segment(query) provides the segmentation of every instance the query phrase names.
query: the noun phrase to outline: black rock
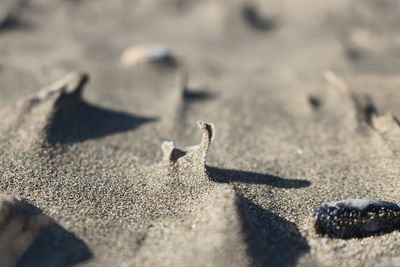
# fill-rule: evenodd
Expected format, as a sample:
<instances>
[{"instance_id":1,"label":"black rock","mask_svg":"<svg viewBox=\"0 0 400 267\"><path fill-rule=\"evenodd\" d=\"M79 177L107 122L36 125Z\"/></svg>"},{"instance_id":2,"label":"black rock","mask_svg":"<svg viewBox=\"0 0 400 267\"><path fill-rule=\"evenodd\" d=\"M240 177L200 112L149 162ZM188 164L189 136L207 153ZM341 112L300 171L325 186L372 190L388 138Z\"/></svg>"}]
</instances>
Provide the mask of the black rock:
<instances>
[{"instance_id":1,"label":"black rock","mask_svg":"<svg viewBox=\"0 0 400 267\"><path fill-rule=\"evenodd\" d=\"M400 229L400 207L393 203L382 201L376 201L357 199L351 200L344 200L322 205L314 213L315 219L315 229L318 234L326 235L333 238L341 238L345 239L354 238L358 238L387 233L395 230Z\"/></svg>"}]
</instances>

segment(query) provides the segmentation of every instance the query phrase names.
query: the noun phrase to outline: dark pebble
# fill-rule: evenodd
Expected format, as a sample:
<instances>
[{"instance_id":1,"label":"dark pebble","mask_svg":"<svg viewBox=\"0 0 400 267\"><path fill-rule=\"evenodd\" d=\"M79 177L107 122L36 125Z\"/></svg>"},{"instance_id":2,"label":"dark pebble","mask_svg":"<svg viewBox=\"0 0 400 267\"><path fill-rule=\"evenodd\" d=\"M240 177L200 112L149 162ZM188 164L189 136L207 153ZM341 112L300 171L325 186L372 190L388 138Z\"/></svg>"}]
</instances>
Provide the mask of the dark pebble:
<instances>
[{"instance_id":1,"label":"dark pebble","mask_svg":"<svg viewBox=\"0 0 400 267\"><path fill-rule=\"evenodd\" d=\"M322 205L314 212L315 220L315 229L318 234L326 235L332 238L341 238L345 239L354 238L359 238L387 233L400 229L400 207L393 203L382 201L374 201L358 199L352 200L344 200Z\"/></svg>"}]
</instances>

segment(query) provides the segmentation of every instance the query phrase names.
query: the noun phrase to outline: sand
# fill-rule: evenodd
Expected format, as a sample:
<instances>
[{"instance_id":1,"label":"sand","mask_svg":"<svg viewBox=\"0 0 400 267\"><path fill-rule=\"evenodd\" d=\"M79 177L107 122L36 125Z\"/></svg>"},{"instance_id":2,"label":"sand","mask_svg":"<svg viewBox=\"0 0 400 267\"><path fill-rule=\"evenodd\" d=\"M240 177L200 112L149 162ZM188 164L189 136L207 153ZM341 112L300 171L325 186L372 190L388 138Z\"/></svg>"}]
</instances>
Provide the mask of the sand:
<instances>
[{"instance_id":1,"label":"sand","mask_svg":"<svg viewBox=\"0 0 400 267\"><path fill-rule=\"evenodd\" d=\"M359 198L400 203L400 126L400 82L399 3L394 0L285 1L195 0L115 0L111 1L67 0L7 0L0 3L0 192L0 266L11 266L400 266L400 231L365 238L342 240L317 235L314 230L312 211L323 203L352 198ZM150 48L158 45L166 49L154 52Z\"/></svg>"}]
</instances>

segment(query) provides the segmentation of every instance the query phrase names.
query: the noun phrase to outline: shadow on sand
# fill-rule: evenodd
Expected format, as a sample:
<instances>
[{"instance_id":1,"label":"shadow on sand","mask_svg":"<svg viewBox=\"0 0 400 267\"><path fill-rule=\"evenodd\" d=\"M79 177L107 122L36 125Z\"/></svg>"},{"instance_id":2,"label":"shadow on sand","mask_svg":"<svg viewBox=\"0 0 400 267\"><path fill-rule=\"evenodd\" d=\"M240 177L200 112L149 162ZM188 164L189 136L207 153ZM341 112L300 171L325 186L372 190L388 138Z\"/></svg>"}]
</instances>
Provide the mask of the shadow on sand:
<instances>
[{"instance_id":1,"label":"shadow on sand","mask_svg":"<svg viewBox=\"0 0 400 267\"><path fill-rule=\"evenodd\" d=\"M266 32L274 30L277 26L277 24L276 19L270 18L265 18L260 15L258 11L255 6L249 5L245 5L242 10L242 15L244 19L250 27L256 30L260 31L264 31Z\"/></svg>"},{"instance_id":2,"label":"shadow on sand","mask_svg":"<svg viewBox=\"0 0 400 267\"><path fill-rule=\"evenodd\" d=\"M243 197L241 197L240 206L245 219L243 223L243 227L249 254L253 257L252 266L276 266L280 267L295 266L301 256L308 252L310 248L305 238L300 233L296 225L276 215Z\"/></svg>"},{"instance_id":3,"label":"shadow on sand","mask_svg":"<svg viewBox=\"0 0 400 267\"><path fill-rule=\"evenodd\" d=\"M65 267L70 267L94 257L91 251L84 242L72 233L67 231L58 225L53 225L43 230L20 259L16 265L16 267L29 267L42 266Z\"/></svg>"},{"instance_id":4,"label":"shadow on sand","mask_svg":"<svg viewBox=\"0 0 400 267\"><path fill-rule=\"evenodd\" d=\"M50 144L60 143L65 144L73 143L98 138L117 133L136 129L143 124L158 120L154 118L143 117L99 107L92 105L81 100L75 108L70 113L60 112L55 114L51 124L49 126L47 139Z\"/></svg>"},{"instance_id":5,"label":"shadow on sand","mask_svg":"<svg viewBox=\"0 0 400 267\"><path fill-rule=\"evenodd\" d=\"M312 183L306 180L294 179L286 179L271 175L252 172L227 169L222 169L220 168L207 166L207 172L211 180L221 183L230 183L235 182L251 184L269 185L274 187L281 188L297 188L308 187Z\"/></svg>"},{"instance_id":6,"label":"shadow on sand","mask_svg":"<svg viewBox=\"0 0 400 267\"><path fill-rule=\"evenodd\" d=\"M16 267L46 266L59 267L69 267L87 260L94 256L88 246L80 239L72 233L67 231L48 216L39 208L24 199L18 200L3 200L1 211L1 220L0 231L2 244L0 254L0 265L11 266L8 264L15 264Z\"/></svg>"},{"instance_id":7,"label":"shadow on sand","mask_svg":"<svg viewBox=\"0 0 400 267\"><path fill-rule=\"evenodd\" d=\"M243 216L243 229L248 247L248 251L252 258L252 266L277 266L281 267L294 266L302 255L308 252L310 248L306 240L300 233L296 225L282 218L254 203L243 196L240 196L239 206ZM221 183L230 183L234 182L263 185L268 185L279 188L300 188L308 186L312 184L306 180L286 179L270 175L251 172L216 168L207 166L207 173L211 180Z\"/></svg>"},{"instance_id":8,"label":"shadow on sand","mask_svg":"<svg viewBox=\"0 0 400 267\"><path fill-rule=\"evenodd\" d=\"M183 93L183 97L184 101L191 102L197 102L211 100L216 97L216 94L209 92L205 90L196 90L198 91L185 90Z\"/></svg>"}]
</instances>

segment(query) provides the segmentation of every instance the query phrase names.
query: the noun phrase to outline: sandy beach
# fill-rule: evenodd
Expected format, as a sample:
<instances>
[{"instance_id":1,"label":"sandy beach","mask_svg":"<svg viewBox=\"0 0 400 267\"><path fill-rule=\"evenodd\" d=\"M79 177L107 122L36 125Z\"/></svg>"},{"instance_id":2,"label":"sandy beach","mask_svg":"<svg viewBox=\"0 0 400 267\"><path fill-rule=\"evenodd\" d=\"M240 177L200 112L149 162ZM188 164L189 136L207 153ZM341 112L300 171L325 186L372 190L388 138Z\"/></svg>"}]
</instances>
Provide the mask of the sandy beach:
<instances>
[{"instance_id":1,"label":"sandy beach","mask_svg":"<svg viewBox=\"0 0 400 267\"><path fill-rule=\"evenodd\" d=\"M46 266L325 266L400 266L400 232L396 229L386 233L359 238L337 239L315 233L313 212L322 204L345 199L368 199L400 203L400 38L398 27L400 20L400 2L393 0L282 1L208 0L1 0L0 8L0 265L5 267Z\"/></svg>"}]
</instances>

